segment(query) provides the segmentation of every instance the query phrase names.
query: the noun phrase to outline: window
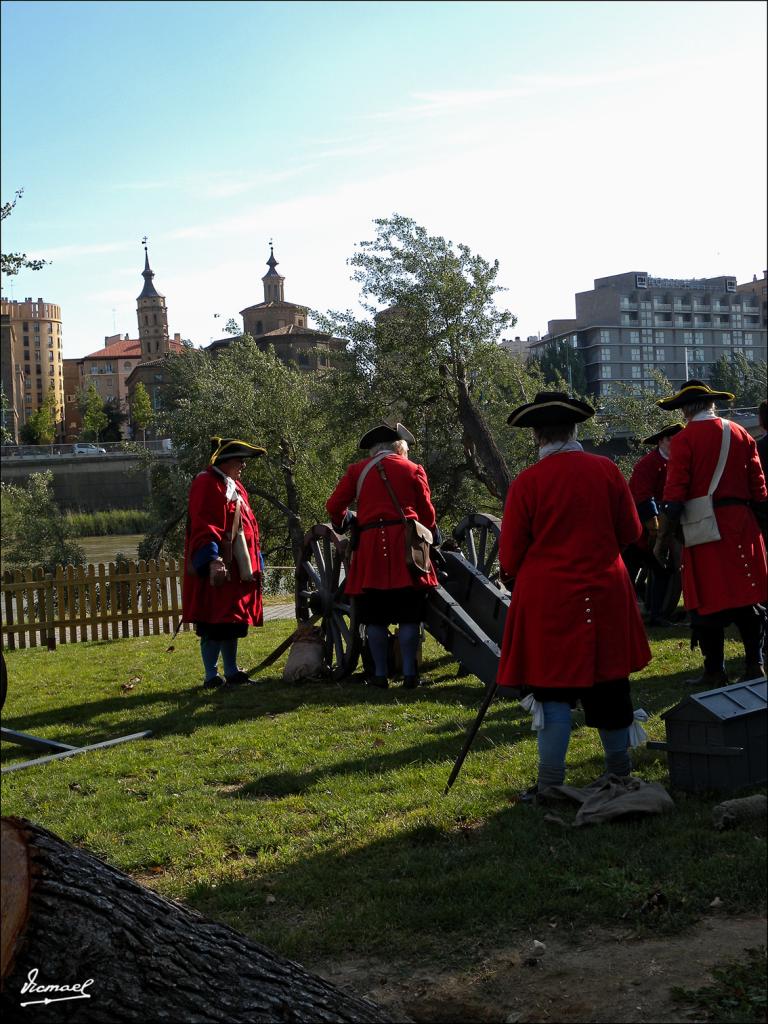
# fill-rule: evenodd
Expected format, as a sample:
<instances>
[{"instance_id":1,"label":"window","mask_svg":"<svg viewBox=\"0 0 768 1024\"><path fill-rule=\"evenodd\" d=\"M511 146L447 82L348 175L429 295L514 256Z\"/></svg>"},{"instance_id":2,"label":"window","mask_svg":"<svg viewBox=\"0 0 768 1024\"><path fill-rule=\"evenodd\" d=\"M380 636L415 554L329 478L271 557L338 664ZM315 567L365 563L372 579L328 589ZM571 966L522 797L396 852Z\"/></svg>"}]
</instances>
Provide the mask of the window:
<instances>
[{"instance_id":1,"label":"window","mask_svg":"<svg viewBox=\"0 0 768 1024\"><path fill-rule=\"evenodd\" d=\"M31 367L29 363L25 363L25 367L24 367L26 375L31 373Z\"/></svg>"},{"instance_id":2,"label":"window","mask_svg":"<svg viewBox=\"0 0 768 1024\"><path fill-rule=\"evenodd\" d=\"M635 281L635 287L644 289L648 287L647 279L647 275L643 274L636 274Z\"/></svg>"},{"instance_id":3,"label":"window","mask_svg":"<svg viewBox=\"0 0 768 1024\"><path fill-rule=\"evenodd\" d=\"M752 332L744 332L743 336L743 340L745 345L753 345L753 336Z\"/></svg>"},{"instance_id":4,"label":"window","mask_svg":"<svg viewBox=\"0 0 768 1024\"><path fill-rule=\"evenodd\" d=\"M754 349L750 348L745 348L744 353L747 360L752 361L754 360Z\"/></svg>"},{"instance_id":5,"label":"window","mask_svg":"<svg viewBox=\"0 0 768 1024\"><path fill-rule=\"evenodd\" d=\"M655 331L655 340L656 344L663 344L665 341L665 331Z\"/></svg>"},{"instance_id":6,"label":"window","mask_svg":"<svg viewBox=\"0 0 768 1024\"><path fill-rule=\"evenodd\" d=\"M633 379L640 379L642 376L642 367L639 365L633 365L631 369Z\"/></svg>"},{"instance_id":7,"label":"window","mask_svg":"<svg viewBox=\"0 0 768 1024\"><path fill-rule=\"evenodd\" d=\"M632 348L630 351L630 356L633 361L639 363L640 359L640 348Z\"/></svg>"},{"instance_id":8,"label":"window","mask_svg":"<svg viewBox=\"0 0 768 1024\"><path fill-rule=\"evenodd\" d=\"M702 345L704 342L704 333L701 331L695 331L694 334L694 342L699 345Z\"/></svg>"},{"instance_id":9,"label":"window","mask_svg":"<svg viewBox=\"0 0 768 1024\"><path fill-rule=\"evenodd\" d=\"M29 326L28 322L23 322L23 330L25 333L28 332L29 328Z\"/></svg>"},{"instance_id":10,"label":"window","mask_svg":"<svg viewBox=\"0 0 768 1024\"><path fill-rule=\"evenodd\" d=\"M603 379L610 379L612 376L612 372L611 368L608 364L607 366L602 366L600 372L600 377Z\"/></svg>"},{"instance_id":11,"label":"window","mask_svg":"<svg viewBox=\"0 0 768 1024\"><path fill-rule=\"evenodd\" d=\"M39 334L40 332L40 324L36 322L33 326L33 329L35 334Z\"/></svg>"},{"instance_id":12,"label":"window","mask_svg":"<svg viewBox=\"0 0 768 1024\"><path fill-rule=\"evenodd\" d=\"M639 344L640 339L640 335L639 331L629 331L629 338L630 344Z\"/></svg>"},{"instance_id":13,"label":"window","mask_svg":"<svg viewBox=\"0 0 768 1024\"><path fill-rule=\"evenodd\" d=\"M657 362L661 362L665 361L666 357L665 348L657 348L655 351L655 357Z\"/></svg>"},{"instance_id":14,"label":"window","mask_svg":"<svg viewBox=\"0 0 768 1024\"><path fill-rule=\"evenodd\" d=\"M600 339L601 343L610 343L611 339L611 331L607 329L600 329Z\"/></svg>"},{"instance_id":15,"label":"window","mask_svg":"<svg viewBox=\"0 0 768 1024\"><path fill-rule=\"evenodd\" d=\"M602 347L600 350L600 355L601 361L605 362L609 362L611 358L611 352L610 348L606 347Z\"/></svg>"},{"instance_id":16,"label":"window","mask_svg":"<svg viewBox=\"0 0 768 1024\"><path fill-rule=\"evenodd\" d=\"M721 340L722 344L726 345L730 345L731 339L730 332L722 332L721 336Z\"/></svg>"}]
</instances>

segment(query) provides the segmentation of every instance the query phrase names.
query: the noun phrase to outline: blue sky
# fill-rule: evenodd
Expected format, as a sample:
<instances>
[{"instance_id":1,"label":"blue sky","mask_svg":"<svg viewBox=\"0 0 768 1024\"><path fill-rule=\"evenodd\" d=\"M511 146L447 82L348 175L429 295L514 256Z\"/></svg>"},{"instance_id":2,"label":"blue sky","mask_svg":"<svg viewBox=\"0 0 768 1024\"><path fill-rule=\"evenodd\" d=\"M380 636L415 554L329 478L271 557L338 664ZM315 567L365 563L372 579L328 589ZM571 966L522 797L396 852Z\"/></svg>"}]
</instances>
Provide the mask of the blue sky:
<instances>
[{"instance_id":1,"label":"blue sky","mask_svg":"<svg viewBox=\"0 0 768 1024\"><path fill-rule=\"evenodd\" d=\"M142 236L148 234L156 287L167 296L170 329L202 345L220 335L224 321L260 299L270 237L286 281L286 298L320 310L355 308L359 292L345 263L359 241L373 236L372 219L398 212L500 263L501 302L520 318L511 335L544 333L548 319L573 316L573 294L591 287L593 278L634 269L677 279L731 274L748 281L766 267L766 8L762 2L565 3L361 2L53 2L5 0L2 5L2 198L26 190L4 230L3 247L54 260L40 273L25 272L3 286L7 297L41 296L62 306L65 356L79 356L100 347L107 333L137 334L135 299L141 289Z\"/></svg>"}]
</instances>

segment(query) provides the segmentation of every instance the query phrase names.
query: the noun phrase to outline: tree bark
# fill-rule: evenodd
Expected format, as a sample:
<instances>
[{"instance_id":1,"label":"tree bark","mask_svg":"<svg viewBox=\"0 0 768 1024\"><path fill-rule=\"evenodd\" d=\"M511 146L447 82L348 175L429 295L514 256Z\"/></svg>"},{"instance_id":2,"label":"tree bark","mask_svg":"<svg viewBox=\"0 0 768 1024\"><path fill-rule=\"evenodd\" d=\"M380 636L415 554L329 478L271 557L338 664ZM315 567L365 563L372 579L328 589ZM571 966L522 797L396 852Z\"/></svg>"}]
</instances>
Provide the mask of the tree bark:
<instances>
[{"instance_id":1,"label":"tree bark","mask_svg":"<svg viewBox=\"0 0 768 1024\"><path fill-rule=\"evenodd\" d=\"M504 501L511 482L511 477L506 462L495 441L481 413L475 406L470 396L464 365L457 360L455 377L458 394L458 414L464 433L465 454L476 475L494 497Z\"/></svg>"},{"instance_id":2,"label":"tree bark","mask_svg":"<svg viewBox=\"0 0 768 1024\"><path fill-rule=\"evenodd\" d=\"M0 1003L7 1022L86 1022L90 1024L148 1021L199 1022L385 1022L384 1011L366 1000L349 995L230 928L206 919L132 881L128 876L25 819L3 818L3 989ZM37 968L36 986L70 986L70 990L21 990ZM70 998L77 985L91 998Z\"/></svg>"}]
</instances>

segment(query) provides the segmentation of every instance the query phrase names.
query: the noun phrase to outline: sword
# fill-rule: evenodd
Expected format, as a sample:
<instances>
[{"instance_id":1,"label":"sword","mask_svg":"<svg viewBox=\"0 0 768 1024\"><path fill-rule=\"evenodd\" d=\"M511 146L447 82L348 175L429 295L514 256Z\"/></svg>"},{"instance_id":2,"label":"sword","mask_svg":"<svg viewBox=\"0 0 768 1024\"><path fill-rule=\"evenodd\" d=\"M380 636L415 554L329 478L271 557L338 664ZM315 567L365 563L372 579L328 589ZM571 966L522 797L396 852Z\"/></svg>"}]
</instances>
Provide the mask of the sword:
<instances>
[{"instance_id":1,"label":"sword","mask_svg":"<svg viewBox=\"0 0 768 1024\"><path fill-rule=\"evenodd\" d=\"M486 693L475 720L469 730L463 747L454 765L444 791L444 796L447 795L456 779L463 764L465 758L476 735L486 713L497 691L498 684L494 683L492 687L488 689Z\"/></svg>"}]
</instances>

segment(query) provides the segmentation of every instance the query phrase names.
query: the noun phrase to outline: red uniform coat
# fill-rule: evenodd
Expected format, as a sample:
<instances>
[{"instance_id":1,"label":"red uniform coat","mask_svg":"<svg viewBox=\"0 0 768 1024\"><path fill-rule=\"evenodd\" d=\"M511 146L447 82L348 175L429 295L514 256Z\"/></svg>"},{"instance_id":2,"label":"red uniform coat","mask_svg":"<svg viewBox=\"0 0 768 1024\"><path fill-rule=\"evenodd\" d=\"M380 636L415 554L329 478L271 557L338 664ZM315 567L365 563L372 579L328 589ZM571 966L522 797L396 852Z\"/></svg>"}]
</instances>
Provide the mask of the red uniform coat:
<instances>
[{"instance_id":1,"label":"red uniform coat","mask_svg":"<svg viewBox=\"0 0 768 1024\"><path fill-rule=\"evenodd\" d=\"M226 482L210 467L195 477L190 489L188 512L188 525L185 544L185 564L182 606L183 621L201 623L244 623L248 625L261 625L263 616L262 603L262 577L260 569L259 528L249 504L246 490L238 480L236 485L240 498L241 519L253 566L256 571L254 581L241 581L234 558L230 567L231 579L220 586L214 587L209 582L207 563L201 576L193 567L192 562L198 556L197 562L209 555L208 563L218 554L221 538L231 534L236 502L226 500Z\"/></svg>"},{"instance_id":2,"label":"red uniform coat","mask_svg":"<svg viewBox=\"0 0 768 1024\"><path fill-rule=\"evenodd\" d=\"M413 586L421 588L438 586L433 568L428 576L414 578L406 565L404 527L400 521L395 524L361 531L357 550L353 552L345 589L345 594L360 594L367 589L395 589ZM426 473L422 467L406 458L393 453L380 462L407 518L415 518L433 532L436 520ZM390 521L399 519L399 514L375 466L365 477L358 502L356 523L360 526L381 520ZM370 459L366 458L350 465L325 505L333 523L340 523L355 498L358 478Z\"/></svg>"},{"instance_id":3,"label":"red uniform coat","mask_svg":"<svg viewBox=\"0 0 768 1024\"><path fill-rule=\"evenodd\" d=\"M766 600L766 550L756 518L748 505L728 505L714 510L722 540L684 549L682 564L683 597L686 608L705 615L726 609L744 607ZM716 417L688 422L686 428L672 438L664 502L681 502L707 494L716 466L722 441L722 421ZM714 499L727 498L760 501L766 499L766 486L754 440L738 423L730 422L731 438L728 456Z\"/></svg>"},{"instance_id":4,"label":"red uniform coat","mask_svg":"<svg viewBox=\"0 0 768 1024\"><path fill-rule=\"evenodd\" d=\"M629 488L636 505L641 523L659 514L667 472L667 462L656 447L636 463L629 481ZM645 533L637 542L637 546L647 550L648 545Z\"/></svg>"},{"instance_id":5,"label":"red uniform coat","mask_svg":"<svg viewBox=\"0 0 768 1024\"><path fill-rule=\"evenodd\" d=\"M641 525L628 487L618 468L607 458L576 451L551 454L518 475L509 488L502 522L499 555L502 575L515 580L506 621L497 680L500 686L557 687L590 687L597 682L623 678L647 664L651 655L632 585L621 557L621 550L641 536Z\"/></svg>"}]
</instances>

